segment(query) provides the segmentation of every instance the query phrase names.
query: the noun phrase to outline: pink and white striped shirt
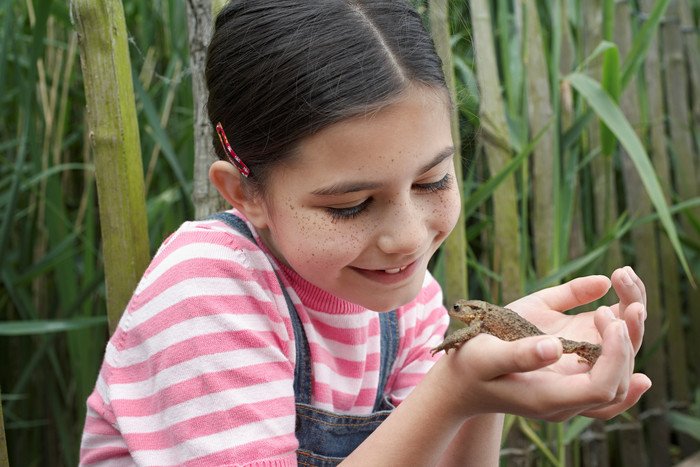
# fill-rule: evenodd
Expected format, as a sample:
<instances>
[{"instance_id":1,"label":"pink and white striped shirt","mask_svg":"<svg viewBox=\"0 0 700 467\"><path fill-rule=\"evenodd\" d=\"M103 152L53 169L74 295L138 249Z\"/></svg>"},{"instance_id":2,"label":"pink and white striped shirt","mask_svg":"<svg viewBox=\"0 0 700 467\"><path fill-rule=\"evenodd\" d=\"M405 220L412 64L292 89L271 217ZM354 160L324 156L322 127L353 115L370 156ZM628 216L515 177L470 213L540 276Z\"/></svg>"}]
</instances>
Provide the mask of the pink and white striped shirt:
<instances>
[{"instance_id":1,"label":"pink and white striped shirt","mask_svg":"<svg viewBox=\"0 0 700 467\"><path fill-rule=\"evenodd\" d=\"M95 390L88 400L88 408L81 449L81 465L224 465L281 466L296 465L295 404L293 385L295 361L294 335L287 306L274 270L279 273L304 328L308 340L313 372L312 405L332 412L363 415L371 413L379 382L380 342L378 313L329 295L275 260L254 232L257 243L253 243L219 220L187 222L164 242L140 282L107 348ZM436 361L427 350L441 343L448 321L439 284L427 273L420 295L412 302L397 310L400 338L398 353L385 391L396 405L401 402Z\"/></svg>"}]
</instances>

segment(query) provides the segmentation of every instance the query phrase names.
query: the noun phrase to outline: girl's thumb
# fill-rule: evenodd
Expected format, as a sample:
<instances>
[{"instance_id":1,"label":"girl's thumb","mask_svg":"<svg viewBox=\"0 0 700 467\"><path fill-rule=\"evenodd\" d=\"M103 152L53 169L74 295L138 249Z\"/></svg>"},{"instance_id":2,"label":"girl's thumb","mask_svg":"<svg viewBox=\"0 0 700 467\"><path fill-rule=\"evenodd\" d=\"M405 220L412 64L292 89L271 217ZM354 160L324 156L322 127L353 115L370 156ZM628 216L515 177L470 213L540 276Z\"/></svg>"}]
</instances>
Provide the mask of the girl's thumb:
<instances>
[{"instance_id":1,"label":"girl's thumb","mask_svg":"<svg viewBox=\"0 0 700 467\"><path fill-rule=\"evenodd\" d=\"M555 337L546 337L539 340L536 344L536 350L538 355L542 362L546 362L550 363L559 359L562 354L562 346L560 340Z\"/></svg>"},{"instance_id":2,"label":"girl's thumb","mask_svg":"<svg viewBox=\"0 0 700 467\"><path fill-rule=\"evenodd\" d=\"M491 361L493 365L491 369L493 378L510 373L517 373L533 371L547 366L556 361L560 358L563 352L562 345L558 338L550 336L536 336L517 340L510 342L502 342L504 345L504 352L500 354Z\"/></svg>"}]
</instances>

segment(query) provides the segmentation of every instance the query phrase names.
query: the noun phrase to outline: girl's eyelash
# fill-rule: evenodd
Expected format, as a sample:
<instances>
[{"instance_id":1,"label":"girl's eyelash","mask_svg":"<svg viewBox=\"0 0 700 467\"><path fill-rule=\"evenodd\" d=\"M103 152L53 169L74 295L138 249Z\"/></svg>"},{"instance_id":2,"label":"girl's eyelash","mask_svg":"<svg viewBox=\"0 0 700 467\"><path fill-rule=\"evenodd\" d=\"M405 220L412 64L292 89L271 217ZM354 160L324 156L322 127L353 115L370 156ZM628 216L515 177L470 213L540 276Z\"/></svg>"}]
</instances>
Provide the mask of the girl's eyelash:
<instances>
[{"instance_id":1,"label":"girl's eyelash","mask_svg":"<svg viewBox=\"0 0 700 467\"><path fill-rule=\"evenodd\" d=\"M449 172L441 179L435 182L430 183L414 184L413 187L420 191L429 192L429 193L447 189L449 187L451 179Z\"/></svg>"},{"instance_id":2,"label":"girl's eyelash","mask_svg":"<svg viewBox=\"0 0 700 467\"><path fill-rule=\"evenodd\" d=\"M333 220L348 220L356 218L358 216L370 205L372 198L368 198L361 203L354 206L339 208L327 207L326 210L331 216ZM419 191L429 193L447 189L450 185L451 177L449 173L441 179L435 182L428 183L414 184L413 188Z\"/></svg>"},{"instance_id":3,"label":"girl's eyelash","mask_svg":"<svg viewBox=\"0 0 700 467\"><path fill-rule=\"evenodd\" d=\"M371 197L359 204L354 206L342 208L337 208L327 207L326 209L333 219L334 220L347 220L356 218L360 214L368 207L371 201Z\"/></svg>"}]
</instances>

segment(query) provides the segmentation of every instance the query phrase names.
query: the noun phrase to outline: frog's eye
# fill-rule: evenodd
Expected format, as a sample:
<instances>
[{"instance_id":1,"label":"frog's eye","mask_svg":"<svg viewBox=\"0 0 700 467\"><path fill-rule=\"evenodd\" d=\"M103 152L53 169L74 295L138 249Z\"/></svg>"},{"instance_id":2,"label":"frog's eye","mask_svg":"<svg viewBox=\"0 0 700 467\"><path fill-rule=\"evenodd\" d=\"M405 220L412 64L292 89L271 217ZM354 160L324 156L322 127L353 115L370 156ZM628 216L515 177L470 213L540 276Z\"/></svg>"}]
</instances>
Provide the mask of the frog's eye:
<instances>
[{"instance_id":1,"label":"frog's eye","mask_svg":"<svg viewBox=\"0 0 700 467\"><path fill-rule=\"evenodd\" d=\"M457 311L460 309L460 308L459 304L454 304L453 307L454 310Z\"/></svg>"}]
</instances>

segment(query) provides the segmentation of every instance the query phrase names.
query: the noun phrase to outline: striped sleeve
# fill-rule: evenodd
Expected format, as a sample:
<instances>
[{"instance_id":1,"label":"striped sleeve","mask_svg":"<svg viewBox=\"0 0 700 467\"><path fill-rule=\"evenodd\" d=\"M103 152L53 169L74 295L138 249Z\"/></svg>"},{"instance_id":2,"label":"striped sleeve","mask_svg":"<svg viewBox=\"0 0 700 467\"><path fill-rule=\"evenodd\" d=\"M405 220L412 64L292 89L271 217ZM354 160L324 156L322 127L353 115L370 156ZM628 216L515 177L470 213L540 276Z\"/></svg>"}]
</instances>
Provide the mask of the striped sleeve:
<instances>
[{"instance_id":1,"label":"striped sleeve","mask_svg":"<svg viewBox=\"0 0 700 467\"><path fill-rule=\"evenodd\" d=\"M165 242L146 272L108 345L95 390L88 400L88 410L81 449L81 465L259 465L280 466L296 464L295 411L293 387L294 347L293 334L285 302L271 266L261 251L246 239L204 223L186 224Z\"/></svg>"},{"instance_id":2,"label":"striped sleeve","mask_svg":"<svg viewBox=\"0 0 700 467\"><path fill-rule=\"evenodd\" d=\"M410 304L398 309L401 338L399 352L394 367L394 371L388 384L392 401L397 405L404 400L430 369L440 356L432 356L429 351L442 342L449 323L449 317L443 303L442 291L439 285L428 272L423 287L418 297Z\"/></svg>"}]
</instances>

